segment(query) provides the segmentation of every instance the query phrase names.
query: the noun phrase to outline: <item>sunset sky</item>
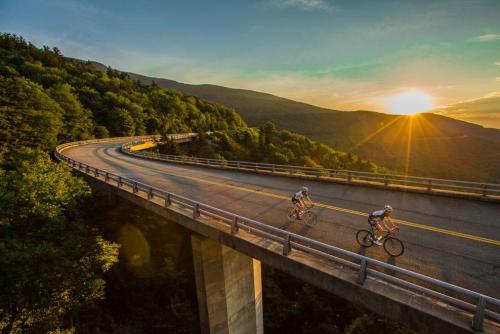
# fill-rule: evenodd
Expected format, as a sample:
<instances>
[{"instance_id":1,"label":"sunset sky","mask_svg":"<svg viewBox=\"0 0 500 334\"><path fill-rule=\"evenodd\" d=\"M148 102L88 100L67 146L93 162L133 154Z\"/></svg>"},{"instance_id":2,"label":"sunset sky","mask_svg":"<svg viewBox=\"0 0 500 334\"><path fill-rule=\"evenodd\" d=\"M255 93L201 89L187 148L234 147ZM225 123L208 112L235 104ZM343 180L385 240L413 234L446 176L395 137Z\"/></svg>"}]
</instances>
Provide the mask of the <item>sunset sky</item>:
<instances>
[{"instance_id":1,"label":"sunset sky","mask_svg":"<svg viewBox=\"0 0 500 334\"><path fill-rule=\"evenodd\" d=\"M417 1L404 0L380 1L315 0L195 1L124 1L28 0L0 1L0 31L18 34L38 45L57 46L67 56L98 61L118 69L195 84L207 83L266 92L320 106L344 110L371 110L385 112L406 113L406 106L422 106L413 112L436 108L442 114L487 126L500 128L500 0L469 0Z\"/></svg>"}]
</instances>

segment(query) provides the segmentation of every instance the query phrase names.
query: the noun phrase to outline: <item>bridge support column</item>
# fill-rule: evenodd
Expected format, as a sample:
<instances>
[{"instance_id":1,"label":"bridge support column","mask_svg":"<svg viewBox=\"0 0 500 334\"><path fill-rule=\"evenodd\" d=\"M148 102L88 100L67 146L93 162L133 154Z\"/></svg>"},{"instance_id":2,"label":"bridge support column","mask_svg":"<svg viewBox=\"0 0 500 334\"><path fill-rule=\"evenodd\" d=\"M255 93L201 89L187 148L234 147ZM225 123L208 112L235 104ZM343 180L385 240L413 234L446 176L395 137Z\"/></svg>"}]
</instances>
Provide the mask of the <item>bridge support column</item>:
<instances>
[{"instance_id":1,"label":"bridge support column","mask_svg":"<svg viewBox=\"0 0 500 334\"><path fill-rule=\"evenodd\" d=\"M262 292L261 279L261 262L212 240L193 234L191 238L196 285L202 334L229 333L252 333L263 334Z\"/></svg>"}]
</instances>

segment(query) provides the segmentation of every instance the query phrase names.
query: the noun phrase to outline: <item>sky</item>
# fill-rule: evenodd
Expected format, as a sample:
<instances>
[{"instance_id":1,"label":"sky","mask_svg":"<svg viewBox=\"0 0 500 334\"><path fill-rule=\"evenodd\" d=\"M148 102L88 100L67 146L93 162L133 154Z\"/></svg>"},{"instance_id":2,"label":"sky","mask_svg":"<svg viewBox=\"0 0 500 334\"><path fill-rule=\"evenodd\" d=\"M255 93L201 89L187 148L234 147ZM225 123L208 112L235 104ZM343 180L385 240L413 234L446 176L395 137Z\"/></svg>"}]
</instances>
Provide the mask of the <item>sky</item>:
<instances>
[{"instance_id":1,"label":"sky","mask_svg":"<svg viewBox=\"0 0 500 334\"><path fill-rule=\"evenodd\" d=\"M487 126L500 128L500 0L446 0L438 1L416 0L261 0L195 1L35 0L0 0L0 31L18 34L37 45L57 46L66 56L97 61L121 70L194 84L213 84L265 92L324 107L341 110L369 110L391 113L404 113L404 106L422 105L442 114Z\"/></svg>"}]
</instances>

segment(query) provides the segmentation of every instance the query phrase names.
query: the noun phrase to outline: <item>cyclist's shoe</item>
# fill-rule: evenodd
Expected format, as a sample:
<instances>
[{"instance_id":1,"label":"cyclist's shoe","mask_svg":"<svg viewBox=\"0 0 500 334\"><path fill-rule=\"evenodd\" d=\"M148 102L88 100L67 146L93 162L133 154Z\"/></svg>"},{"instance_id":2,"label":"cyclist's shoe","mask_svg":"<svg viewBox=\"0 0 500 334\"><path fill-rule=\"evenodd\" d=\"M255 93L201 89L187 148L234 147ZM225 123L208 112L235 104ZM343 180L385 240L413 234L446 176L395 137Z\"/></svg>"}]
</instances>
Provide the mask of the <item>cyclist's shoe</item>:
<instances>
[{"instance_id":1,"label":"cyclist's shoe","mask_svg":"<svg viewBox=\"0 0 500 334\"><path fill-rule=\"evenodd\" d=\"M378 245L382 245L381 241L380 243L380 238L377 238L376 236L372 236L370 237L374 244Z\"/></svg>"}]
</instances>

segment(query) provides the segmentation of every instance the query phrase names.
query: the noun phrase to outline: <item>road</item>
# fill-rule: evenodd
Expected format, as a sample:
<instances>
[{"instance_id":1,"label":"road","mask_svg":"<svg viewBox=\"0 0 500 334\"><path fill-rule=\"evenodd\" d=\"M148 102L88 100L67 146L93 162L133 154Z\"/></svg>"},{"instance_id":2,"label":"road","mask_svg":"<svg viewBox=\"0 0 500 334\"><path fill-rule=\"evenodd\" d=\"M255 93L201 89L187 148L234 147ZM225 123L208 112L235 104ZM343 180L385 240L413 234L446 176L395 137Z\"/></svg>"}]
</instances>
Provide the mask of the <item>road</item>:
<instances>
[{"instance_id":1,"label":"road","mask_svg":"<svg viewBox=\"0 0 500 334\"><path fill-rule=\"evenodd\" d=\"M281 176L255 174L146 160L125 155L118 149L122 143L101 143L70 148L64 151L65 155L95 167L152 185L195 200L251 218L340 247L371 257L500 299L500 204L395 191L314 181L307 181ZM404 243L406 248L404 256L396 258L389 257L380 246L367 249L360 248L355 240L356 230L368 227L366 213L382 208L384 204L390 204L395 208L394 217L401 230L398 236ZM288 222L285 215L292 195L304 185L308 186L313 200L318 204L314 209L318 215L318 224L312 227Z\"/></svg>"}]
</instances>

